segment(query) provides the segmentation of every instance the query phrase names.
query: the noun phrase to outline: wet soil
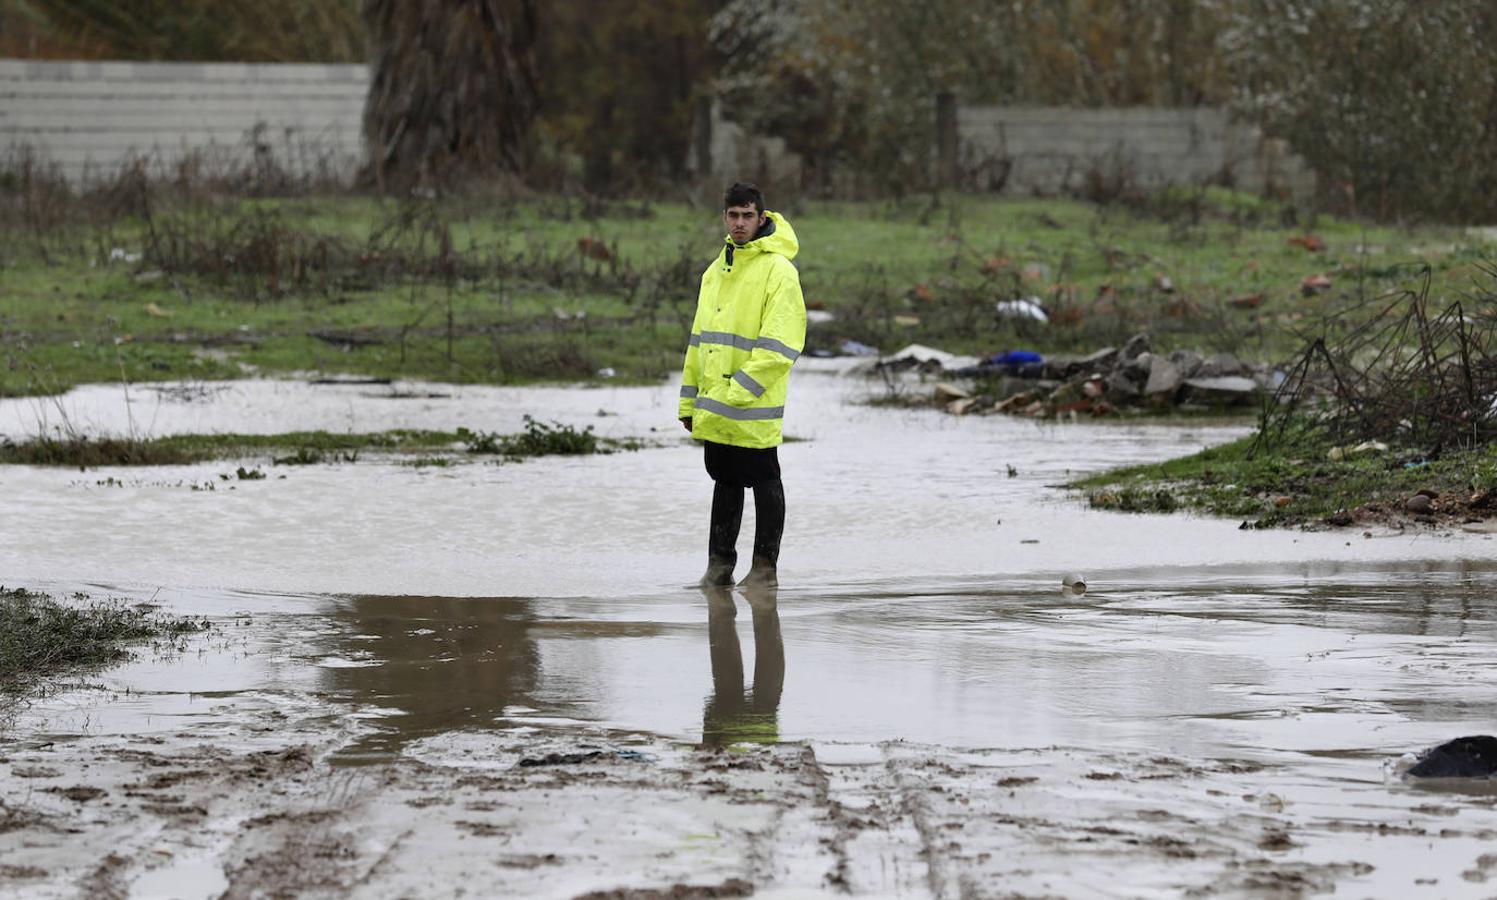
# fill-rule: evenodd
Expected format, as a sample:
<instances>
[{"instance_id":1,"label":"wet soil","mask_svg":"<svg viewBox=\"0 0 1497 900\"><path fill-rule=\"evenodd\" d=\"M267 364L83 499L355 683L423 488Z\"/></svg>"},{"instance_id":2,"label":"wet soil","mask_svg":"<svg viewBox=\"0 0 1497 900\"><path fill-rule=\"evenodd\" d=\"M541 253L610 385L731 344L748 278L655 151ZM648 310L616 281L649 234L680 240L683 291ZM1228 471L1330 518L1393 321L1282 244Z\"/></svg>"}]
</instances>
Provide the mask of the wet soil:
<instances>
[{"instance_id":1,"label":"wet soil","mask_svg":"<svg viewBox=\"0 0 1497 900\"><path fill-rule=\"evenodd\" d=\"M407 759L353 772L312 765L305 747L250 753L207 744L190 752L98 748L65 763L106 770L105 795L85 801L38 799L35 820L0 836L26 867L0 873L6 890L43 895L78 890L104 896L404 896L458 893L458 884L487 895L715 897L798 890L885 896L1054 896L1307 894L1345 890L1388 896L1421 878L1448 897L1485 881L1482 850L1495 836L1490 805L1425 806L1400 798L1397 824L1375 824L1295 780L1268 792L1258 764L1138 754L1084 754L1073 750L961 751L900 741L861 746L784 743L735 751L690 747L639 738L563 740L495 736L487 750L497 757L544 747L628 747L574 764L544 768L438 765ZM165 774L182 780L159 787L151 780Z\"/></svg>"},{"instance_id":2,"label":"wet soil","mask_svg":"<svg viewBox=\"0 0 1497 900\"><path fill-rule=\"evenodd\" d=\"M0 470L0 514L32 526L7 533L6 581L59 594L81 588L215 621L181 653L140 659L31 700L0 736L0 896L530 896L667 897L851 895L898 896L1487 896L1497 798L1483 783L1424 787L1395 775L1404 753L1489 728L1497 713L1489 650L1497 633L1497 575L1489 536L1240 533L1232 522L1089 511L1050 488L1069 472L1167 456L1241 430L1065 427L873 410L844 403L853 387L829 375L802 381L800 437L782 451L793 506L779 592L712 596L680 587L696 577L708 498L692 447L431 473L366 463L311 468L210 495L147 482L101 489L90 477L39 469ZM485 409L494 431L538 407L635 437L674 412L669 389L488 392L399 403L283 384L270 395L294 398L272 416L247 392L222 412L163 406L157 424L199 430L220 416L280 430L340 408L351 429L451 426L446 417ZM1086 594L1060 593L1062 574L1085 574ZM122 416L101 399L78 417Z\"/></svg>"}]
</instances>

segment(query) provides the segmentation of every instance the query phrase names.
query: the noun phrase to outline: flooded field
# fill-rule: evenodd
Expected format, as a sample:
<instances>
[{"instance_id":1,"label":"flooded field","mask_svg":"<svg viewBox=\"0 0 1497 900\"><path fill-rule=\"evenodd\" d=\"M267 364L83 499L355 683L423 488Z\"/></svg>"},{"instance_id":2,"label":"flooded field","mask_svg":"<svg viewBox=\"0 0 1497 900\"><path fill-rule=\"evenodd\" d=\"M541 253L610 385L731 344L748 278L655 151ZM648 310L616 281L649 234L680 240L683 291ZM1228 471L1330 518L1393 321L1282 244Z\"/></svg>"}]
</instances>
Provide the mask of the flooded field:
<instances>
[{"instance_id":1,"label":"flooded field","mask_svg":"<svg viewBox=\"0 0 1497 900\"><path fill-rule=\"evenodd\" d=\"M859 406L867 383L830 372L799 374L782 452L789 512L778 592L706 594L690 587L704 564L709 486L696 448L674 426L674 388L518 389L241 383L166 394L97 386L51 401L0 403L0 435L34 433L39 416L92 432L375 430L400 427L518 430L525 412L655 446L610 456L416 469L377 457L332 466L270 467L263 481L222 480L228 464L122 470L0 469L5 585L120 597L211 619L218 625L179 654L154 654L48 693L18 712L0 744L0 893L18 896L423 895L804 896L807 892L883 896L1489 896L1497 873L1497 796L1476 785L1411 786L1394 773L1401 754L1496 727L1497 554L1490 534L1238 531L1237 522L1096 513L1053 486L1082 471L1180 454L1242 434L1242 427L1046 424ZM1061 593L1068 573L1085 576L1086 594Z\"/></svg>"}]
</instances>

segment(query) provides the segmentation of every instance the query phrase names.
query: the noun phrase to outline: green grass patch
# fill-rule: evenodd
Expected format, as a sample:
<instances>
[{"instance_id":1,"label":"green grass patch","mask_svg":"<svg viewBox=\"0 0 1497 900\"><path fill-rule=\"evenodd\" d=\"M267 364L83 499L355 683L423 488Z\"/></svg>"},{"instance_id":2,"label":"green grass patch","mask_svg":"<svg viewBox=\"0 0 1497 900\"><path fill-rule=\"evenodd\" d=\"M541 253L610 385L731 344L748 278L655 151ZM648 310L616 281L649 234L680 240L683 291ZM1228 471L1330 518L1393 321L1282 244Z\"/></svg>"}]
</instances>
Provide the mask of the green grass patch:
<instances>
[{"instance_id":1,"label":"green grass patch","mask_svg":"<svg viewBox=\"0 0 1497 900\"><path fill-rule=\"evenodd\" d=\"M1497 513L1497 446L1449 452L1431 460L1414 451L1392 449L1331 459L1332 441L1309 432L1289 437L1270 452L1252 453L1255 439L1250 436L1178 459L1110 471L1075 481L1071 487L1085 492L1092 507L1129 512L1173 512L1181 510L1240 519L1259 527L1391 521L1406 517L1406 501L1421 490L1436 495L1436 507L1446 519L1481 518Z\"/></svg>"},{"instance_id":2,"label":"green grass patch","mask_svg":"<svg viewBox=\"0 0 1497 900\"><path fill-rule=\"evenodd\" d=\"M151 640L172 642L210 627L205 620L159 616L147 606L129 606L116 601L98 601L79 594L64 602L40 593L0 587L0 692L13 693L26 689L42 678L116 662L129 656L129 645Z\"/></svg>"},{"instance_id":3,"label":"green grass patch","mask_svg":"<svg viewBox=\"0 0 1497 900\"><path fill-rule=\"evenodd\" d=\"M659 203L613 204L599 213L565 197L499 204L462 198L405 204L359 196L264 200L221 198L188 204L161 196L149 221L129 216L81 221L40 238L27 233L0 244L0 396L54 393L84 382L230 378L252 373L345 373L468 383L517 384L551 380L644 382L676 372L694 310L697 279L721 246L721 226L714 210ZM810 330L810 349L835 349L847 338L893 350L915 341L975 355L1022 347L1051 353L1089 350L1149 329L1159 350L1181 346L1264 357L1288 356L1300 343L1291 328L1350 296L1375 295L1402 285L1414 264L1431 264L1439 284L1463 288L1486 249L1455 229L1375 227L1325 218L1288 225L1288 210L1249 194L1177 189L1132 206L956 195L882 203L800 202L785 210L803 243L798 263L808 304L837 317ZM1002 318L996 301L1037 296L1054 315L1049 324ZM1332 292L1305 298L1300 280L1314 272L1332 276ZM1313 232L1327 248L1313 254L1289 239Z\"/></svg>"},{"instance_id":4,"label":"green grass patch","mask_svg":"<svg viewBox=\"0 0 1497 900\"><path fill-rule=\"evenodd\" d=\"M188 434L145 439L44 436L22 441L0 440L0 464L82 467L175 465L267 455L272 465L287 466L358 462L362 453L419 454L425 465L434 465L435 458L450 459L457 454L498 456L513 459L551 455L583 455L642 449L642 441L598 437L590 426L580 429L557 422L544 422L526 416L524 430L512 435L460 429L453 431L401 429L370 433L296 432L272 434ZM263 478L265 474L240 468L240 480Z\"/></svg>"}]
</instances>

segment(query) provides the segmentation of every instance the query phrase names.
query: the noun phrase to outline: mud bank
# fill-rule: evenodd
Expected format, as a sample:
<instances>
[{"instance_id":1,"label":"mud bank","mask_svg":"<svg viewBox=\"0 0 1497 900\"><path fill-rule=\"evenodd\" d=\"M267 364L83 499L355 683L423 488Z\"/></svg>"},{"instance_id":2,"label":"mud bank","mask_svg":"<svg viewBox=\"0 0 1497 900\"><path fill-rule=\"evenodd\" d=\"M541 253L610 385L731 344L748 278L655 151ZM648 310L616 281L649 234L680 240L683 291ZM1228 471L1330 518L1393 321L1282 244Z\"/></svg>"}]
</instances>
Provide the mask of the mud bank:
<instances>
[{"instance_id":1,"label":"mud bank","mask_svg":"<svg viewBox=\"0 0 1497 900\"><path fill-rule=\"evenodd\" d=\"M1070 751L966 752L902 742L860 746L793 743L733 752L695 749L638 738L563 740L494 736L467 747L483 764L444 767L411 760L355 771L324 768L306 746L254 752L206 743L190 750L117 747L12 753L6 761L38 787L24 808L7 810L7 864L0 872L0 890L16 896L599 896L804 896L804 892L890 896L1289 896L1335 892L1369 896L1479 896L1492 867L1485 853L1496 834L1490 805L1410 794L1390 798L1377 782L1313 785L1249 762ZM499 762L546 752L584 757L576 764L502 766ZM1391 821L1370 822L1354 799L1373 800ZM87 764L87 785L69 770Z\"/></svg>"}]
</instances>

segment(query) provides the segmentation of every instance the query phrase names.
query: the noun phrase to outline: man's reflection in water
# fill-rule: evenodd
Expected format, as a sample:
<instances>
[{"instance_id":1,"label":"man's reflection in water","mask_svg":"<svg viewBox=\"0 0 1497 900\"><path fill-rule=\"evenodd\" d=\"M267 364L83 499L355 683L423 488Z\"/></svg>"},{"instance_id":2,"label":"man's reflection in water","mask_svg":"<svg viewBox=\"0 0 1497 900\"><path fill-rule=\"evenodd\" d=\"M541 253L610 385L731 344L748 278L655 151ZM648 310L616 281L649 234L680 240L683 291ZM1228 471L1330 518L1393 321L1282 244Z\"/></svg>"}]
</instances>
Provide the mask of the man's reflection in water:
<instances>
[{"instance_id":1,"label":"man's reflection in water","mask_svg":"<svg viewBox=\"0 0 1497 900\"><path fill-rule=\"evenodd\" d=\"M390 596L357 596L341 604L337 615L349 625L332 651L340 655L373 654L380 665L322 670L323 689L391 712L375 721L378 729L339 753L338 761L349 764L382 761L399 754L408 742L459 729L491 727L507 705L526 705L540 678L539 653L533 631L534 616L528 600L509 598L469 598Z\"/></svg>"},{"instance_id":2,"label":"man's reflection in water","mask_svg":"<svg viewBox=\"0 0 1497 900\"><path fill-rule=\"evenodd\" d=\"M784 680L784 651L777 606L777 589L773 587L746 588L745 597L753 617L755 659L752 689L745 689L742 653L736 627L737 612L732 587L703 587L708 609L709 642L714 689L704 706L703 745L717 747L740 743L773 743L780 739L777 716Z\"/></svg>"}]
</instances>

